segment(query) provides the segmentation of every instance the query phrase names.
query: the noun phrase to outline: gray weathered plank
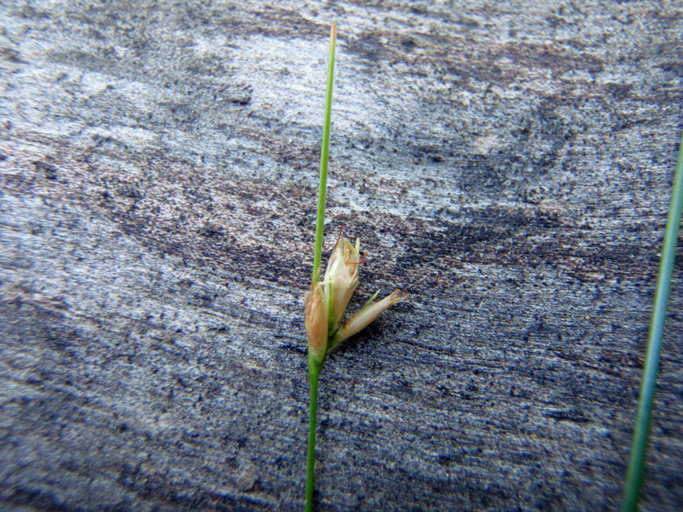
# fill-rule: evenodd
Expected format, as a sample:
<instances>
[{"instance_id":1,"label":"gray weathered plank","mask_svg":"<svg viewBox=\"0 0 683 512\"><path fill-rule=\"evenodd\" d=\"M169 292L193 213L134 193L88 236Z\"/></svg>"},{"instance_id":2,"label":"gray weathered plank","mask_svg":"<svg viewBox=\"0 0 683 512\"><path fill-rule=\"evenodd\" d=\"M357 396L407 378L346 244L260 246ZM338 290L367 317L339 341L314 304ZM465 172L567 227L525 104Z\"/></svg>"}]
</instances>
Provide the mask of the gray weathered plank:
<instances>
[{"instance_id":1,"label":"gray weathered plank","mask_svg":"<svg viewBox=\"0 0 683 512\"><path fill-rule=\"evenodd\" d=\"M4 507L25 510L298 510L303 503L307 394L302 299L310 272L329 21L340 22L326 246L331 248L340 226L366 248L356 306L377 289L406 288L411 297L331 357L321 374L318 491L319 510L615 510L619 504L681 120L683 16L678 2L236 2L11 2L0 7L0 291L0 499ZM644 495L644 510L676 510L683 500L681 336L683 292L680 257L674 275Z\"/></svg>"}]
</instances>

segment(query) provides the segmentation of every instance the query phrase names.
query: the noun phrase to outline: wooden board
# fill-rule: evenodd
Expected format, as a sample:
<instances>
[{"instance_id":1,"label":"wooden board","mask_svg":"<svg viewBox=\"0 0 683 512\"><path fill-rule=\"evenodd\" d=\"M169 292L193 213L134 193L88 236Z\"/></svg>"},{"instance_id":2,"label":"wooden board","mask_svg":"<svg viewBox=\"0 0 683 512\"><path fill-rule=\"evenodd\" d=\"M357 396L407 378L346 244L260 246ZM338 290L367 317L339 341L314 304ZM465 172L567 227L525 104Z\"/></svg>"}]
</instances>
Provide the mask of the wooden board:
<instances>
[{"instance_id":1,"label":"wooden board","mask_svg":"<svg viewBox=\"0 0 683 512\"><path fill-rule=\"evenodd\" d=\"M21 510L300 510L303 506L308 397L302 302L310 278L329 23L338 20L339 34L325 246L332 248L340 227L366 252L354 309L376 290L405 289L411 296L330 357L321 375L316 502L319 510L455 510L617 510L629 449L661 243L681 126L683 16L678 2L198 2L9 2L0 7L0 496L3 508ZM675 511L683 501L682 375L683 290L680 253L673 278L642 510Z\"/></svg>"}]
</instances>

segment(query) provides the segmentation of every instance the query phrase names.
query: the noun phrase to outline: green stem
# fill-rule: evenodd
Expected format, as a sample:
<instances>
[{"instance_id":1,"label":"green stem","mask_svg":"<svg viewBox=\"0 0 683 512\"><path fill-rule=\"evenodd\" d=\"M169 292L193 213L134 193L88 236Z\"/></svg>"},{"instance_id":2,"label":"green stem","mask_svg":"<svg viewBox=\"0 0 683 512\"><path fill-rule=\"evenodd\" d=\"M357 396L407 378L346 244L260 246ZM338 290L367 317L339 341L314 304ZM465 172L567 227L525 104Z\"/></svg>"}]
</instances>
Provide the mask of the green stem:
<instances>
[{"instance_id":1,"label":"green stem","mask_svg":"<svg viewBox=\"0 0 683 512\"><path fill-rule=\"evenodd\" d=\"M316 434L318 382L320 371L322 367L322 362L316 361L313 357L309 355L310 402L309 423L308 450L306 497L305 512L313 512L314 476L315 478L315 448Z\"/></svg>"},{"instance_id":2,"label":"green stem","mask_svg":"<svg viewBox=\"0 0 683 512\"><path fill-rule=\"evenodd\" d=\"M331 29L328 68L326 97L321 156L315 246L312 282L318 281L321 261L326 197L326 187L330 134L331 114L336 36L336 23L333 23ZM315 359L309 349L309 355L308 359L310 386L310 402L308 448L306 496L305 512L313 512L315 469L315 450L317 411L318 381L323 362Z\"/></svg>"},{"instance_id":3,"label":"green stem","mask_svg":"<svg viewBox=\"0 0 683 512\"><path fill-rule=\"evenodd\" d=\"M336 36L336 23L333 23L331 30L328 69L325 111L322 148L321 153L320 174L316 230L315 248L312 280L315 281L318 277L321 259L326 198L326 186L329 148L333 83Z\"/></svg>"},{"instance_id":4,"label":"green stem","mask_svg":"<svg viewBox=\"0 0 683 512\"><path fill-rule=\"evenodd\" d=\"M622 512L637 512L643 476L646 451L650 429L652 410L663 330L677 243L683 197L683 135L679 147L678 162L674 177L674 181L657 282L653 314L649 331L647 352L640 391L638 407L628 468L622 505Z\"/></svg>"}]
</instances>

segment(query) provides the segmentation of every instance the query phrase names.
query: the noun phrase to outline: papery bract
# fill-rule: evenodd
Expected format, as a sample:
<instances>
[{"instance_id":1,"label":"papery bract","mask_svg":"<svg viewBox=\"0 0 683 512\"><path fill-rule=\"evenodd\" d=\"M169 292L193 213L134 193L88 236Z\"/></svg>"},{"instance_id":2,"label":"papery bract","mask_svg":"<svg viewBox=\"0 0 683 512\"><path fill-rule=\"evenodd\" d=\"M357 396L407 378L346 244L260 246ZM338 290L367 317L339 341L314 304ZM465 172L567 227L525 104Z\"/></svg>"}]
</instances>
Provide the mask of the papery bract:
<instances>
[{"instance_id":1,"label":"papery bract","mask_svg":"<svg viewBox=\"0 0 683 512\"><path fill-rule=\"evenodd\" d=\"M377 302L370 302L354 314L342 324L336 333L330 348L334 348L337 344L359 332L366 327L379 316L379 314L404 298L405 294L398 290L396 290L383 299Z\"/></svg>"},{"instance_id":2,"label":"papery bract","mask_svg":"<svg viewBox=\"0 0 683 512\"><path fill-rule=\"evenodd\" d=\"M352 245L347 238L341 238L336 244L327 266L324 277L324 283L329 304L329 316L328 320L330 332L336 330L342 320L350 299L358 284L358 269L360 262L359 239L356 239L356 246Z\"/></svg>"},{"instance_id":3,"label":"papery bract","mask_svg":"<svg viewBox=\"0 0 683 512\"><path fill-rule=\"evenodd\" d=\"M324 293L321 284L313 282L311 288L304 301L305 307L305 325L309 348L312 355L321 363L327 353L328 330L328 321L327 316L328 308Z\"/></svg>"}]
</instances>

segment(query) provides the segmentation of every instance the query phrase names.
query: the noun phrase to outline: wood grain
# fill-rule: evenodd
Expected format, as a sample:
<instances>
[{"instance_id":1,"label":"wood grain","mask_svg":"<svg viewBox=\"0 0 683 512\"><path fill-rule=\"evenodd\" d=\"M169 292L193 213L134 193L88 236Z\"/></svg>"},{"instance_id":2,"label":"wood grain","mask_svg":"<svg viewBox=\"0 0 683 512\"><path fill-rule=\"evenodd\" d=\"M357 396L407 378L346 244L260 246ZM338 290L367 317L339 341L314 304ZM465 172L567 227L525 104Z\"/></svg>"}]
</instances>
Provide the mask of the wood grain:
<instances>
[{"instance_id":1,"label":"wood grain","mask_svg":"<svg viewBox=\"0 0 683 512\"><path fill-rule=\"evenodd\" d=\"M8 2L0 9L0 505L14 510L299 510L303 506L308 395L302 303L311 264L329 23L338 20L339 36L325 247L331 248L341 226L348 237L360 237L366 256L355 308L377 289L405 288L411 296L330 357L321 375L317 496L319 510L460 510L589 511L618 509L632 430L657 266L681 125L683 15L677 2L302 2L116 1ZM674 511L683 503L682 376L683 289L680 256L674 271L642 510Z\"/></svg>"}]
</instances>

